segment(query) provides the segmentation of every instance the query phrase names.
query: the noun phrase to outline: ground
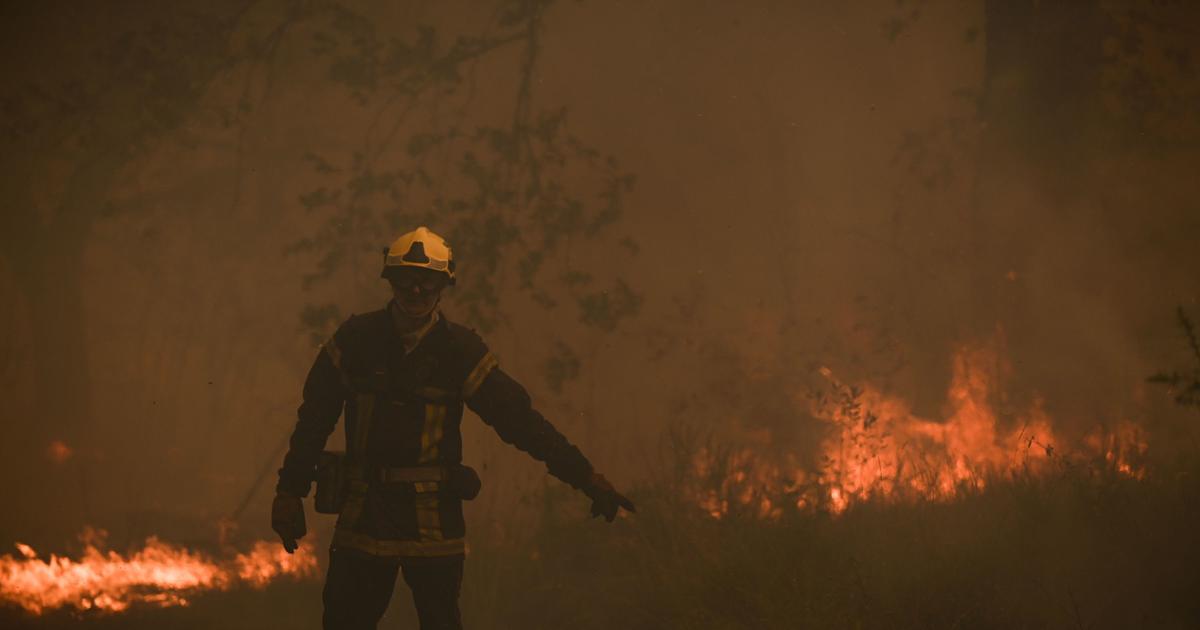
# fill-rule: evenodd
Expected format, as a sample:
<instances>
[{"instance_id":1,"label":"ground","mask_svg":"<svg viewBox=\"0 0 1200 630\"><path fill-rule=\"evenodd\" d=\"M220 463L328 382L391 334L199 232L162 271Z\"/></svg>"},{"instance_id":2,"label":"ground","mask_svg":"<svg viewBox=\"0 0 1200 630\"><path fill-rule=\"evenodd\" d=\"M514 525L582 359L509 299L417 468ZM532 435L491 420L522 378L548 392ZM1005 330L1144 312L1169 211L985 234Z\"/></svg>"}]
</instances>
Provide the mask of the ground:
<instances>
[{"instance_id":1,"label":"ground","mask_svg":"<svg viewBox=\"0 0 1200 630\"><path fill-rule=\"evenodd\" d=\"M550 492L537 534L524 542L499 546L476 540L469 562L462 605L467 626L475 630L655 628L765 629L820 628L1190 628L1200 626L1200 600L1195 595L1195 567L1200 566L1200 476L1194 463L1186 462L1141 480L1092 470L1064 469L1048 476L993 481L987 488L950 502L918 503L865 502L837 516L816 512L790 512L773 521L735 513L718 520L705 514L667 484L637 488L638 514L610 524L587 519L583 507L564 493ZM196 597L191 607L90 617L56 614L34 619L9 610L0 620L5 628L319 628L320 584L316 580ZM382 628L414 628L416 621L402 584Z\"/></svg>"}]
</instances>

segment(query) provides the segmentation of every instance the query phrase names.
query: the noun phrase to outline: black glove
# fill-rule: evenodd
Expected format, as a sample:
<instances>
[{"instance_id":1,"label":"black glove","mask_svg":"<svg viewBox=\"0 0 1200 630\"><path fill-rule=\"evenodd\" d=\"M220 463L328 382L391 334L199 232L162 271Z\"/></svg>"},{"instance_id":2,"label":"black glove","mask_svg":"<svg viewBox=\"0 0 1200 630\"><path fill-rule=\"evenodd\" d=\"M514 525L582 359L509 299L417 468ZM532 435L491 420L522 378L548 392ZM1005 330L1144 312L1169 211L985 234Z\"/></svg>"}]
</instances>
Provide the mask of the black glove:
<instances>
[{"instance_id":1,"label":"black glove","mask_svg":"<svg viewBox=\"0 0 1200 630\"><path fill-rule=\"evenodd\" d=\"M306 534L305 516L301 498L279 492L274 498L271 511L271 520L272 528L280 537L285 550L289 553L293 553L298 546L297 540Z\"/></svg>"},{"instance_id":2,"label":"black glove","mask_svg":"<svg viewBox=\"0 0 1200 630\"><path fill-rule=\"evenodd\" d=\"M593 500L591 511L592 516L604 516L607 522L612 522L621 508L631 513L636 512L634 504L627 498L615 490L603 475L594 472L584 492Z\"/></svg>"}]
</instances>

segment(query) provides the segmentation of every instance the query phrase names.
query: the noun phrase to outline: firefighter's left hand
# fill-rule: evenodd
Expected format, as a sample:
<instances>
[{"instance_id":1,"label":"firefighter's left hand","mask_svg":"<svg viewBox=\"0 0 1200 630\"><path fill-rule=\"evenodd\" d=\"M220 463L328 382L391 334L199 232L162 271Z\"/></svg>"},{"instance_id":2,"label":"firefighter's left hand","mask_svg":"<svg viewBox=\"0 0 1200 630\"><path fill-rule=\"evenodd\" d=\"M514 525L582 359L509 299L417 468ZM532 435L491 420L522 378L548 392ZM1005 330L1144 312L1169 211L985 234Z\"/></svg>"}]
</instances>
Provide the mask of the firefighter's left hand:
<instances>
[{"instance_id":1,"label":"firefighter's left hand","mask_svg":"<svg viewBox=\"0 0 1200 630\"><path fill-rule=\"evenodd\" d=\"M631 513L636 512L635 506L629 499L618 492L604 476L598 473L593 473L585 492L593 501L591 512L592 516L604 516L607 522L612 522L622 508Z\"/></svg>"},{"instance_id":2,"label":"firefighter's left hand","mask_svg":"<svg viewBox=\"0 0 1200 630\"><path fill-rule=\"evenodd\" d=\"M279 536L286 551L291 555L298 547L297 539L302 538L306 533L305 517L301 497L278 493L273 501L271 512L271 519L272 527Z\"/></svg>"}]
</instances>

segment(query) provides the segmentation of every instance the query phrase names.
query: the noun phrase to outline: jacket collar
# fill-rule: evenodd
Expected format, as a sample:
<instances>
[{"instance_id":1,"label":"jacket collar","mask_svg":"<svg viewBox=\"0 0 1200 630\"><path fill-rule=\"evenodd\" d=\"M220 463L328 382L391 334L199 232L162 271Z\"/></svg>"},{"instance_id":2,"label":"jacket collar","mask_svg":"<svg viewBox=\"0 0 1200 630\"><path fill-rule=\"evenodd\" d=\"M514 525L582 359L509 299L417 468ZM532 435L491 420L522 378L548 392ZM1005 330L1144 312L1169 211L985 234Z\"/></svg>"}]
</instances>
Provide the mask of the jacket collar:
<instances>
[{"instance_id":1,"label":"jacket collar","mask_svg":"<svg viewBox=\"0 0 1200 630\"><path fill-rule=\"evenodd\" d=\"M403 333L399 332L395 327L395 322L393 313L394 301L389 301L385 308L392 328L404 349L405 353L409 353L413 351L433 328L439 324L444 319L439 310L435 309L427 322L417 329Z\"/></svg>"}]
</instances>

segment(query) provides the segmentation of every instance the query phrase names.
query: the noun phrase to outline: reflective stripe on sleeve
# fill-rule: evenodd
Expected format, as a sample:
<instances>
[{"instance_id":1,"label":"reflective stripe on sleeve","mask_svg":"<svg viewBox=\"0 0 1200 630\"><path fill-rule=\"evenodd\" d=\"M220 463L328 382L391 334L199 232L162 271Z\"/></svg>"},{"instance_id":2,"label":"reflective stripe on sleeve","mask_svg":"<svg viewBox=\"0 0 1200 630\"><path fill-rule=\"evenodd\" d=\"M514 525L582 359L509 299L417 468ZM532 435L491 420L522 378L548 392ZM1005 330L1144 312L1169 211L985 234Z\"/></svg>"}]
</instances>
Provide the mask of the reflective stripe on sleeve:
<instances>
[{"instance_id":1,"label":"reflective stripe on sleeve","mask_svg":"<svg viewBox=\"0 0 1200 630\"><path fill-rule=\"evenodd\" d=\"M463 387L463 398L468 399L473 396L490 372L498 366L498 361L492 353L489 352L483 356L465 379Z\"/></svg>"},{"instance_id":2,"label":"reflective stripe on sleeve","mask_svg":"<svg viewBox=\"0 0 1200 630\"><path fill-rule=\"evenodd\" d=\"M334 338L330 337L322 346L324 350L329 356L334 366L340 371L342 370L342 354L340 349L337 345Z\"/></svg>"}]
</instances>

